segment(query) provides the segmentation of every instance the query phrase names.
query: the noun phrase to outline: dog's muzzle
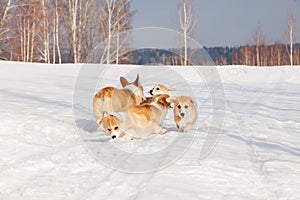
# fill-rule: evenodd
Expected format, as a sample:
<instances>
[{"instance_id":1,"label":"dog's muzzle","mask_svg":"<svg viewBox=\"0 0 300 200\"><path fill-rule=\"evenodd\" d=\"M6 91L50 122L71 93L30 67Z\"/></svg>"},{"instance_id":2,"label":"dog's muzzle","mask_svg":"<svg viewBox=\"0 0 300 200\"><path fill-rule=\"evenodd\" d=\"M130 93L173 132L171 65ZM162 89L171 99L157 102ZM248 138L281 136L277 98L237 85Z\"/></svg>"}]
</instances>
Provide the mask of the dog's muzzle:
<instances>
[{"instance_id":1,"label":"dog's muzzle","mask_svg":"<svg viewBox=\"0 0 300 200\"><path fill-rule=\"evenodd\" d=\"M149 92L153 97L153 90L152 88Z\"/></svg>"}]
</instances>

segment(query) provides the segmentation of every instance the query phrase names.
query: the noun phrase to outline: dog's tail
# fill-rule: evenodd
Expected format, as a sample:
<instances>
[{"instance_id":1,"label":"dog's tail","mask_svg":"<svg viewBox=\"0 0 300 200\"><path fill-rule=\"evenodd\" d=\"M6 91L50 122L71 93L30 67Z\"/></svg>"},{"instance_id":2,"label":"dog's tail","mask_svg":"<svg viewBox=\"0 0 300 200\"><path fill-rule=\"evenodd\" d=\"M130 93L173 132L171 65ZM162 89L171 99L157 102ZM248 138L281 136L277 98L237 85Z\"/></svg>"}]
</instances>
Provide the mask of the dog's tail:
<instances>
[{"instance_id":1,"label":"dog's tail","mask_svg":"<svg viewBox=\"0 0 300 200\"><path fill-rule=\"evenodd\" d=\"M104 117L104 113L110 113L111 111L111 100L114 90L114 88L112 87L106 87L101 90L96 94L95 95L93 101L93 109L94 113L97 123L99 123L102 119Z\"/></svg>"},{"instance_id":2,"label":"dog's tail","mask_svg":"<svg viewBox=\"0 0 300 200\"><path fill-rule=\"evenodd\" d=\"M103 102L105 99L106 98L112 98L112 96L114 92L115 88L111 87L107 87L102 89L97 93L96 93L95 97L98 99L101 99Z\"/></svg>"}]
</instances>

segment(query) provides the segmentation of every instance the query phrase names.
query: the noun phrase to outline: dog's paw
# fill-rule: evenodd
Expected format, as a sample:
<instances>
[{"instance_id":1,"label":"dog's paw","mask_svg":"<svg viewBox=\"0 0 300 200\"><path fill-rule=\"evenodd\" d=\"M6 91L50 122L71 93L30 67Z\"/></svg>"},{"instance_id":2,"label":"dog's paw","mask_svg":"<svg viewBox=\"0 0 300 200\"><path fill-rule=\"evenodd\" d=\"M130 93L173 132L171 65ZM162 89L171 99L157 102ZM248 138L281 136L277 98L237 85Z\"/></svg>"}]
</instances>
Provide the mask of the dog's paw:
<instances>
[{"instance_id":1,"label":"dog's paw","mask_svg":"<svg viewBox=\"0 0 300 200\"><path fill-rule=\"evenodd\" d=\"M162 135L166 134L168 131L165 129L161 129L159 133Z\"/></svg>"},{"instance_id":2,"label":"dog's paw","mask_svg":"<svg viewBox=\"0 0 300 200\"><path fill-rule=\"evenodd\" d=\"M125 134L122 138L127 141L133 140L133 137L129 136L130 135Z\"/></svg>"}]
</instances>

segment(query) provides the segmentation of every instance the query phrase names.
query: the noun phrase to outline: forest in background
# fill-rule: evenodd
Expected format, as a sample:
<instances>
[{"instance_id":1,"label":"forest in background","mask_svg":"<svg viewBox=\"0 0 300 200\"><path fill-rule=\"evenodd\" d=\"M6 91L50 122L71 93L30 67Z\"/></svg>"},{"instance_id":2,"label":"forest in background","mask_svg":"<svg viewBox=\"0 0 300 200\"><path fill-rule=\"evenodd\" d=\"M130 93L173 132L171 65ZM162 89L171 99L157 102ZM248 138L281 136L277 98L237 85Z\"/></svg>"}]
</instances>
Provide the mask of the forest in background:
<instances>
[{"instance_id":1,"label":"forest in background","mask_svg":"<svg viewBox=\"0 0 300 200\"><path fill-rule=\"evenodd\" d=\"M290 56L289 52L290 46L281 42L277 42L271 45L265 43L258 46L254 45L247 44L243 46L237 47L203 47L209 53L216 65L236 65L259 66L273 66L290 65ZM294 44L293 51L293 65L300 65L300 44L296 43L298 44Z\"/></svg>"},{"instance_id":2,"label":"forest in background","mask_svg":"<svg viewBox=\"0 0 300 200\"><path fill-rule=\"evenodd\" d=\"M0 0L0 59L5 60L27 62L60 63L79 63L88 62L87 55L93 54L97 59L91 57L99 63L136 64L148 64L155 63L169 65L187 65L191 51L188 47L189 39L192 35L197 21L191 0L178 0L178 13L174 13L178 18L178 26L173 28L183 35L183 48L175 51L180 52L178 56L164 50L151 49L136 51L130 51L130 35L127 31L132 29L132 23L135 11L130 8L131 0L94 0L90 1L78 0ZM263 37L259 27L256 31L251 43L243 45L239 47L204 47L213 60L218 65L238 65L261 66L296 65L300 65L300 44L294 44L295 38L294 28L295 24L295 20L292 15L287 20L287 30L283 41L277 41L271 44ZM101 46L96 52L92 51L100 44Z\"/></svg>"},{"instance_id":3,"label":"forest in background","mask_svg":"<svg viewBox=\"0 0 300 200\"><path fill-rule=\"evenodd\" d=\"M103 63L119 62L119 57L123 49L127 48L128 44L128 35L118 34L127 30L132 29L131 24L134 12L130 10L130 0L91 0L87 1L83 0L0 0L0 59L6 60L28 62L61 63L80 63L84 62L86 57L96 46L104 41L103 50L99 55L100 61Z\"/></svg>"},{"instance_id":4,"label":"forest in background","mask_svg":"<svg viewBox=\"0 0 300 200\"><path fill-rule=\"evenodd\" d=\"M236 65L259 66L275 66L290 65L289 54L288 55L287 45L281 43L277 43L272 45L263 45L259 46L260 54L258 62L255 49L257 48L253 45L248 45L237 47L203 47L211 57L213 61L216 65ZM131 64L141 65L150 64L150 65L155 63L163 65L180 65L182 62L182 57L171 52L175 51L180 52L180 50L175 50L173 49L169 51L156 49L143 49L145 50L133 51L133 59ZM300 44L294 44L294 50L293 65L300 65Z\"/></svg>"}]
</instances>

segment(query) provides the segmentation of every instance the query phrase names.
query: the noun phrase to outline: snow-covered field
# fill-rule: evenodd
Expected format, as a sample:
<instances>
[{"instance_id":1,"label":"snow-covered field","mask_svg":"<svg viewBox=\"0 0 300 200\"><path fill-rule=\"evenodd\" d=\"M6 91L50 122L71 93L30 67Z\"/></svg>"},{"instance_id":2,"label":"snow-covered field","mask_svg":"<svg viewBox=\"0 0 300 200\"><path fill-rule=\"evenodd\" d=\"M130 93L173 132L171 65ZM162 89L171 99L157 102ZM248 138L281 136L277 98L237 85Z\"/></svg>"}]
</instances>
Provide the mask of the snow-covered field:
<instances>
[{"instance_id":1,"label":"snow-covered field","mask_svg":"<svg viewBox=\"0 0 300 200\"><path fill-rule=\"evenodd\" d=\"M97 73L80 73L82 65L52 65L0 62L0 199L29 199L56 199L110 199L225 199L300 199L300 67L255 68L239 66L217 67L224 89L217 87L218 80L213 80L208 84L189 68L167 68L159 67L152 71L151 67L115 66L109 67L104 73L104 78L98 80ZM195 131L185 134L177 132L171 119L166 120L165 126L169 129L169 133L163 136L157 136L141 141L125 141L121 139L111 141L107 135L97 132L91 113L90 103L93 92L105 85L118 85L118 77L127 73L129 79L133 79L136 71L140 72L142 80L147 90L158 81L176 87L178 94L193 93L199 104L199 120ZM222 135L218 134L218 127L212 122L214 113L213 104L221 105L214 108L223 123ZM212 150L205 158L201 155L203 144L209 140L209 134L213 139L210 146ZM212 94L221 89L224 93L226 106L222 108L221 96ZM149 156L163 150L165 154L154 158L152 164ZM186 78L186 82L175 78L179 74ZM205 75L207 67L196 68ZM95 80L97 84L92 88L88 87L94 84ZM174 71L174 76L168 70ZM190 73L188 78L184 73ZM186 90L186 83L190 88ZM88 96L79 96L86 93Z\"/></svg>"}]
</instances>

